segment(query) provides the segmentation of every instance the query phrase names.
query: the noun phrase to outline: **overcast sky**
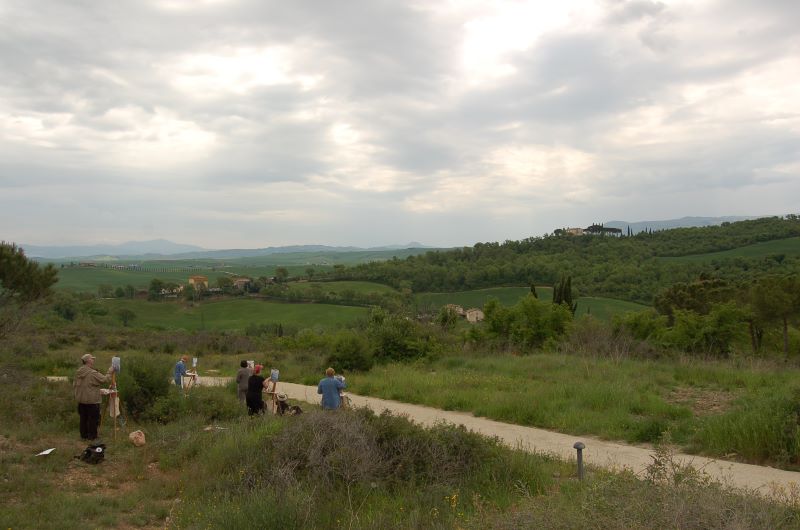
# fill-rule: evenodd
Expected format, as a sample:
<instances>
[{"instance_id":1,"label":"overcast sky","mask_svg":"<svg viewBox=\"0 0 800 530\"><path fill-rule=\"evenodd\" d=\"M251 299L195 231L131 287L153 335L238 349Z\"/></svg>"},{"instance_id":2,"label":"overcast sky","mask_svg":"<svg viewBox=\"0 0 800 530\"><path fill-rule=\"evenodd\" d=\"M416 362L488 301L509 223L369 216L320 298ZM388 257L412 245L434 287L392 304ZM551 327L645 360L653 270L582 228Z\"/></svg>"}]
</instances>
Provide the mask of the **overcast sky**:
<instances>
[{"instance_id":1,"label":"overcast sky","mask_svg":"<svg viewBox=\"0 0 800 530\"><path fill-rule=\"evenodd\" d=\"M36 244L101 243L160 238L212 248L253 247L312 243L365 246L411 242L448 246L521 238L596 221L659 219L686 216L785 214L800 211L800 2L794 0L662 1L424 1L51 0L1 0L0 5L0 239Z\"/></svg>"}]
</instances>

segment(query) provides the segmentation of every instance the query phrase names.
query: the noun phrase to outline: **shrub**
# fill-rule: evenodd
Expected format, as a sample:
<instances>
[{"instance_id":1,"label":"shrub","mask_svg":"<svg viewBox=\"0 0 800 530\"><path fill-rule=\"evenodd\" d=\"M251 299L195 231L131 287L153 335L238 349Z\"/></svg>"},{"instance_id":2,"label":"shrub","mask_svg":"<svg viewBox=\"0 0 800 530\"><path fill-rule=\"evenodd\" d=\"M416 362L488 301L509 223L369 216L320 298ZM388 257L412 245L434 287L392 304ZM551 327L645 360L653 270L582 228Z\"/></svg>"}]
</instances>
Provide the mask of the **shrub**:
<instances>
[{"instance_id":1,"label":"shrub","mask_svg":"<svg viewBox=\"0 0 800 530\"><path fill-rule=\"evenodd\" d=\"M527 296L511 307L504 307L496 300L491 300L485 304L484 309L486 322L485 326L489 337L511 344L523 349L539 348L548 343L555 341L568 331L572 322L572 312L565 304L555 304L541 301L533 296Z\"/></svg>"},{"instance_id":2,"label":"shrub","mask_svg":"<svg viewBox=\"0 0 800 530\"><path fill-rule=\"evenodd\" d=\"M614 359L631 358L651 358L658 357L660 352L647 342L633 338L625 329L619 329L615 332L609 325L589 315L577 319L567 339L559 345L559 350L565 353L605 357Z\"/></svg>"},{"instance_id":3,"label":"shrub","mask_svg":"<svg viewBox=\"0 0 800 530\"><path fill-rule=\"evenodd\" d=\"M341 331L334 337L332 347L333 353L327 358L327 364L333 367L338 371L367 371L373 366L374 361L369 351L369 343L360 335L351 331Z\"/></svg>"},{"instance_id":4,"label":"shrub","mask_svg":"<svg viewBox=\"0 0 800 530\"><path fill-rule=\"evenodd\" d=\"M378 361L407 361L431 356L440 350L440 345L433 335L431 330L407 318L397 315L390 315L382 311L375 311L366 329L372 346L374 358Z\"/></svg>"},{"instance_id":5,"label":"shrub","mask_svg":"<svg viewBox=\"0 0 800 530\"><path fill-rule=\"evenodd\" d=\"M120 391L120 397L129 414L135 418L142 417L155 402L169 393L171 385L171 365L169 361L151 357L138 356L124 359L123 369L119 375L118 384Z\"/></svg>"},{"instance_id":6,"label":"shrub","mask_svg":"<svg viewBox=\"0 0 800 530\"><path fill-rule=\"evenodd\" d=\"M206 422L214 422L234 419L244 414L245 408L239 402L234 391L227 388L211 388L199 387L193 389L186 395L180 392L170 392L156 399L152 405L141 415L142 419L166 424L188 415L193 415L201 418Z\"/></svg>"},{"instance_id":7,"label":"shrub","mask_svg":"<svg viewBox=\"0 0 800 530\"><path fill-rule=\"evenodd\" d=\"M79 306L77 301L73 295L63 292L58 292L54 298L53 309L59 316L66 320L73 321L77 316L79 312Z\"/></svg>"},{"instance_id":8,"label":"shrub","mask_svg":"<svg viewBox=\"0 0 800 530\"><path fill-rule=\"evenodd\" d=\"M613 318L613 323L616 334L623 330L637 340L655 342L659 341L667 329L667 318L658 314L653 310L644 310L646 311L630 312Z\"/></svg>"},{"instance_id":9,"label":"shrub","mask_svg":"<svg viewBox=\"0 0 800 530\"><path fill-rule=\"evenodd\" d=\"M356 411L341 411L337 413L310 413L297 418L274 439L274 453L277 467L290 469L299 474L294 481L304 476L316 482L333 483L363 482L376 481L384 485L452 486L475 479L481 471L492 467L500 457L498 441L468 431L462 426L440 424L428 429L413 424L404 418L386 413L379 415L363 409Z\"/></svg>"}]
</instances>

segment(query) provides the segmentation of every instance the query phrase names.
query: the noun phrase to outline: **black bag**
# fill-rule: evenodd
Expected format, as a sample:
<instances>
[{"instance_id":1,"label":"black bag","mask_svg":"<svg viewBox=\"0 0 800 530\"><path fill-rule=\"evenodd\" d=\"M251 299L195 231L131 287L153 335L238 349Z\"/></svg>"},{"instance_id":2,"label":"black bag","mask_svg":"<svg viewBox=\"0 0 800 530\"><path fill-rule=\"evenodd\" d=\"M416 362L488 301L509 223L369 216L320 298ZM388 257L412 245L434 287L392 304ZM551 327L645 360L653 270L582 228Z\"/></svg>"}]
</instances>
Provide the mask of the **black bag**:
<instances>
[{"instance_id":1,"label":"black bag","mask_svg":"<svg viewBox=\"0 0 800 530\"><path fill-rule=\"evenodd\" d=\"M104 459L106 445L101 443L99 444L91 444L79 455L75 457L87 463L93 464L97 464L103 461Z\"/></svg>"}]
</instances>

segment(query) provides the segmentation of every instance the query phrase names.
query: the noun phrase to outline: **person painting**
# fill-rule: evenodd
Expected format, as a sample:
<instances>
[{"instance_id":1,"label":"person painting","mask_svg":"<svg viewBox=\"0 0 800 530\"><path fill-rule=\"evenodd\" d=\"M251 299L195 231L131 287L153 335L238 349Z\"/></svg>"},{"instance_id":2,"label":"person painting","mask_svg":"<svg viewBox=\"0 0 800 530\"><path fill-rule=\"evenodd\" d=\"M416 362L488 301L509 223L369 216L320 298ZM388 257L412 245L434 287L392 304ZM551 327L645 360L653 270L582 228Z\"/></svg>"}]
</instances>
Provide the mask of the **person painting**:
<instances>
[{"instance_id":1,"label":"person painting","mask_svg":"<svg viewBox=\"0 0 800 530\"><path fill-rule=\"evenodd\" d=\"M252 372L246 360L242 360L240 364L240 368L237 373L236 379L237 385L237 396L240 402L245 402L248 388L248 382Z\"/></svg>"},{"instance_id":2,"label":"person painting","mask_svg":"<svg viewBox=\"0 0 800 530\"><path fill-rule=\"evenodd\" d=\"M95 359L93 355L86 353L81 358L82 366L77 370L73 384L75 398L78 404L78 411L80 418L80 435L83 440L95 440L98 436L98 426L100 421L101 387L111 381L111 375L114 366L110 366L106 374L102 374L93 367Z\"/></svg>"},{"instance_id":3,"label":"person painting","mask_svg":"<svg viewBox=\"0 0 800 530\"><path fill-rule=\"evenodd\" d=\"M174 379L175 383L178 388L183 388L183 383L182 379L187 373L186 363L188 362L189 358L187 355L183 355L178 361L175 366L174 371Z\"/></svg>"},{"instance_id":4,"label":"person painting","mask_svg":"<svg viewBox=\"0 0 800 530\"><path fill-rule=\"evenodd\" d=\"M253 373L248 379L248 385L246 395L246 402L248 409L248 414L251 416L258 413L262 413L264 409L263 391L266 389L267 383L264 377L260 375L263 368L263 365L255 365Z\"/></svg>"},{"instance_id":5,"label":"person painting","mask_svg":"<svg viewBox=\"0 0 800 530\"><path fill-rule=\"evenodd\" d=\"M334 368L330 367L325 371L326 377L321 380L318 386L318 394L322 395L321 403L323 410L335 410L339 408L341 403L340 391L346 387L345 383L335 378L335 373Z\"/></svg>"}]
</instances>

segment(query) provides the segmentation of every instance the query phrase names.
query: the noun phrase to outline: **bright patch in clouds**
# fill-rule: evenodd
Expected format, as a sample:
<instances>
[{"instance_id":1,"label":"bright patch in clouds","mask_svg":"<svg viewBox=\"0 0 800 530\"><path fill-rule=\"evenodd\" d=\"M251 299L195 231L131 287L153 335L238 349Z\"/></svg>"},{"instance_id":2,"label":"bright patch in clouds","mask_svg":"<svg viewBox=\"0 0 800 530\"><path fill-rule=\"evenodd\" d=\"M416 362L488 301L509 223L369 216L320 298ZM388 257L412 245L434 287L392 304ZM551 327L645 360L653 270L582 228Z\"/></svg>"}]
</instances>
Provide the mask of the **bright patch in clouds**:
<instances>
[{"instance_id":1,"label":"bright patch in clouds","mask_svg":"<svg viewBox=\"0 0 800 530\"><path fill-rule=\"evenodd\" d=\"M173 86L182 91L196 97L229 93L243 95L256 88L280 85L296 85L302 90L309 90L318 84L322 77L318 75L298 73L294 71L291 50L281 46L258 49L238 48L217 53L190 54L160 68L163 75L171 79Z\"/></svg>"},{"instance_id":2,"label":"bright patch in clouds","mask_svg":"<svg viewBox=\"0 0 800 530\"><path fill-rule=\"evenodd\" d=\"M595 7L595 2L586 1L542 2L496 1L483 4L480 14L466 21L463 26L462 66L470 83L475 84L514 74L518 70L509 60L509 53L523 51L534 45L541 35L563 28L574 28L596 18L598 11Z\"/></svg>"},{"instance_id":3,"label":"bright patch in clouds","mask_svg":"<svg viewBox=\"0 0 800 530\"><path fill-rule=\"evenodd\" d=\"M213 132L204 131L193 122L181 119L168 109L156 108L152 113L136 107L113 108L100 120L114 130L106 136L109 149L107 155L109 162L127 167L135 167L149 169L155 166L170 166L194 162L209 155L216 141L216 136Z\"/></svg>"}]
</instances>

